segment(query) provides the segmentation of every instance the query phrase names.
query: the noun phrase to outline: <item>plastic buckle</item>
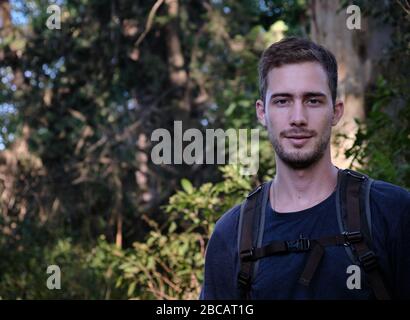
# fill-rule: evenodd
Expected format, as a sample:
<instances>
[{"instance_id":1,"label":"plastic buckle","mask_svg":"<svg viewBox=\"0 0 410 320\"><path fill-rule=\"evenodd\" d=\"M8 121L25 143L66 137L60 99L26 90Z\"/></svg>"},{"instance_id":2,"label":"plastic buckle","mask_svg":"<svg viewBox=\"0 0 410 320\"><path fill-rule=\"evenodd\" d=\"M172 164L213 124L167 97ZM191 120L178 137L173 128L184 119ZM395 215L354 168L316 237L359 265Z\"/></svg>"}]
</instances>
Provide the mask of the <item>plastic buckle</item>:
<instances>
[{"instance_id":1,"label":"plastic buckle","mask_svg":"<svg viewBox=\"0 0 410 320\"><path fill-rule=\"evenodd\" d=\"M357 243L362 241L363 237L360 231L348 232L346 231L342 233L345 239L345 246L349 246L353 243Z\"/></svg>"},{"instance_id":2,"label":"plastic buckle","mask_svg":"<svg viewBox=\"0 0 410 320\"><path fill-rule=\"evenodd\" d=\"M358 257L358 259L361 265L365 271L366 272L370 271L376 268L378 264L377 262L377 258L374 252L373 251L369 251Z\"/></svg>"},{"instance_id":3,"label":"plastic buckle","mask_svg":"<svg viewBox=\"0 0 410 320\"><path fill-rule=\"evenodd\" d=\"M253 260L254 250L254 248L250 248L252 249L244 250L240 253L240 257L241 261L249 261Z\"/></svg>"},{"instance_id":4,"label":"plastic buckle","mask_svg":"<svg viewBox=\"0 0 410 320\"><path fill-rule=\"evenodd\" d=\"M250 276L246 273L242 271L240 271L238 275L238 283L245 289L250 287Z\"/></svg>"},{"instance_id":5,"label":"plastic buckle","mask_svg":"<svg viewBox=\"0 0 410 320\"><path fill-rule=\"evenodd\" d=\"M287 246L287 250L291 252L299 252L308 251L310 248L310 240L305 238L299 238L301 239L290 241L286 241Z\"/></svg>"}]
</instances>

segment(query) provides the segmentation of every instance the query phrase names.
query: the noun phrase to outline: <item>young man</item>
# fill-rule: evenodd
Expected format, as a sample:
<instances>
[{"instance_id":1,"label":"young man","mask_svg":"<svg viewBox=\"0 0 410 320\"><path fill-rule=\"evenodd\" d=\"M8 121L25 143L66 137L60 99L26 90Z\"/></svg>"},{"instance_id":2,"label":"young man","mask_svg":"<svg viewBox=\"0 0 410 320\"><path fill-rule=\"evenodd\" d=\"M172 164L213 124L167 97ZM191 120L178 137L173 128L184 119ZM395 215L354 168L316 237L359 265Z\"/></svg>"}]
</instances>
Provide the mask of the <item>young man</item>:
<instances>
[{"instance_id":1,"label":"young man","mask_svg":"<svg viewBox=\"0 0 410 320\"><path fill-rule=\"evenodd\" d=\"M261 99L256 102L256 111L259 122L268 130L270 140L275 150L276 175L265 191L266 197L257 197L259 209L245 210L241 215L241 205L236 206L224 214L217 223L208 245L206 253L204 282L200 299L335 299L410 298L410 193L403 188L381 181L374 181L368 187L369 229L372 236L370 241L358 230L341 233L340 226L344 219L352 219L353 226L358 223L346 210L354 211L359 193L348 185L349 195L343 198L345 193L338 193L342 170L332 165L330 147L331 128L337 124L343 115L344 103L336 100L337 82L337 64L333 54L324 48L308 40L296 38L287 38L270 46L262 55L259 68ZM250 249L237 244L242 241L243 225L249 224L254 220L246 220L252 210L260 210L263 222L255 224L262 228ZM349 217L341 219L337 214L340 197L344 199L343 210ZM348 248L361 261L357 265L353 263ZM350 176L360 185L361 177L354 176L354 172ZM251 194L246 201L255 200L255 194ZM362 218L360 230L364 228ZM263 192L257 189L256 194ZM361 211L366 209L362 204Z\"/></svg>"}]
</instances>

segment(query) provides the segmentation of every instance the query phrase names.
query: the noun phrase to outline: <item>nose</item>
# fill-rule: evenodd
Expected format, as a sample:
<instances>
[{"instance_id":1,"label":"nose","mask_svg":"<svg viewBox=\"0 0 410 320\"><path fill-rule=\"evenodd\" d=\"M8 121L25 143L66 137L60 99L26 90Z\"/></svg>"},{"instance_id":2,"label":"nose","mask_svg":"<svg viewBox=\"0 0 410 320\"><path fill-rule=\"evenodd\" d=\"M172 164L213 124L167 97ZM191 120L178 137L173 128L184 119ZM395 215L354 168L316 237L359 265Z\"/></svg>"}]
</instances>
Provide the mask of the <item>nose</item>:
<instances>
[{"instance_id":1,"label":"nose","mask_svg":"<svg viewBox=\"0 0 410 320\"><path fill-rule=\"evenodd\" d=\"M293 105L289 110L290 110L289 121L291 126L306 126L307 124L307 118L306 111L304 107L302 102L298 100L296 100Z\"/></svg>"}]
</instances>

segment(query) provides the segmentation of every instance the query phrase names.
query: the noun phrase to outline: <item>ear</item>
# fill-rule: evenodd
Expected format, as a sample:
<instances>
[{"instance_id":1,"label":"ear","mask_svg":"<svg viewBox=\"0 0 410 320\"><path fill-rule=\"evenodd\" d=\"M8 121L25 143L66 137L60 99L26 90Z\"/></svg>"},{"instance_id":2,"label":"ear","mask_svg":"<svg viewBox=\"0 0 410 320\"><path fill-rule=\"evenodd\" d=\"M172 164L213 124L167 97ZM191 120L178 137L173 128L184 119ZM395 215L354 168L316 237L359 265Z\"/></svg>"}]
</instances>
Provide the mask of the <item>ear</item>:
<instances>
[{"instance_id":1,"label":"ear","mask_svg":"<svg viewBox=\"0 0 410 320\"><path fill-rule=\"evenodd\" d=\"M263 126L266 127L266 120L265 118L266 116L264 104L262 100L258 99L255 106L256 108L256 112L259 123Z\"/></svg>"},{"instance_id":2,"label":"ear","mask_svg":"<svg viewBox=\"0 0 410 320\"><path fill-rule=\"evenodd\" d=\"M344 112L344 105L342 101L338 100L337 100L334 107L334 110L332 122L332 126L336 126L342 117Z\"/></svg>"}]
</instances>

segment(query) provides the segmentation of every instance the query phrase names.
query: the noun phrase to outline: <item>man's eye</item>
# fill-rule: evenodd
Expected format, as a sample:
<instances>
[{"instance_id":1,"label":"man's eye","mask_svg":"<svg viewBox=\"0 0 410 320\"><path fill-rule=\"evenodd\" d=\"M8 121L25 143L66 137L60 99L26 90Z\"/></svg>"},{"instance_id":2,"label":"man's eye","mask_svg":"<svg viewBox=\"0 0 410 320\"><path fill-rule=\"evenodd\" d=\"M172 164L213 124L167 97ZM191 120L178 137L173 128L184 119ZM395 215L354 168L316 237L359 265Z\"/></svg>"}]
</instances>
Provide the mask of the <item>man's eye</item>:
<instances>
[{"instance_id":1,"label":"man's eye","mask_svg":"<svg viewBox=\"0 0 410 320\"><path fill-rule=\"evenodd\" d=\"M320 104L321 101L317 99L313 98L311 99L309 99L308 102L309 104L314 105Z\"/></svg>"},{"instance_id":2,"label":"man's eye","mask_svg":"<svg viewBox=\"0 0 410 320\"><path fill-rule=\"evenodd\" d=\"M276 100L275 99L274 104L279 105L284 105L288 103L288 100L286 99L277 99L279 100Z\"/></svg>"}]
</instances>

